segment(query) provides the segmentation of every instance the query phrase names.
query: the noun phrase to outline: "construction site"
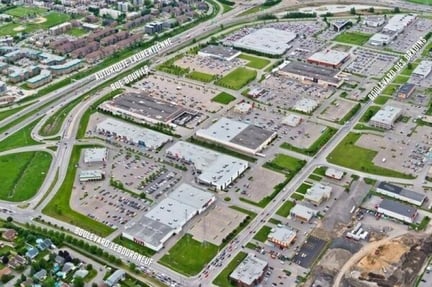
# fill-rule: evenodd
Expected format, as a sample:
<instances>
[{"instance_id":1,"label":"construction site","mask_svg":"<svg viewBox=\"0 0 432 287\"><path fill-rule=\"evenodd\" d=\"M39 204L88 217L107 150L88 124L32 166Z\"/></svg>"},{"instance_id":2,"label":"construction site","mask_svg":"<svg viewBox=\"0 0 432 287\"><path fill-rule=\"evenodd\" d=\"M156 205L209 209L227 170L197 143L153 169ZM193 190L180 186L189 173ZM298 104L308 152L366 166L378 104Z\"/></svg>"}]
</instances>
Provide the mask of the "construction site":
<instances>
[{"instance_id":1,"label":"construction site","mask_svg":"<svg viewBox=\"0 0 432 287\"><path fill-rule=\"evenodd\" d=\"M414 287L417 277L427 264L428 259L432 253L432 238L427 235L410 232L400 236L393 236L383 237L378 234L371 235L370 241L364 245L355 241L342 238L335 239L330 246L329 249L312 272L312 281L310 286L320 287Z\"/></svg>"}]
</instances>

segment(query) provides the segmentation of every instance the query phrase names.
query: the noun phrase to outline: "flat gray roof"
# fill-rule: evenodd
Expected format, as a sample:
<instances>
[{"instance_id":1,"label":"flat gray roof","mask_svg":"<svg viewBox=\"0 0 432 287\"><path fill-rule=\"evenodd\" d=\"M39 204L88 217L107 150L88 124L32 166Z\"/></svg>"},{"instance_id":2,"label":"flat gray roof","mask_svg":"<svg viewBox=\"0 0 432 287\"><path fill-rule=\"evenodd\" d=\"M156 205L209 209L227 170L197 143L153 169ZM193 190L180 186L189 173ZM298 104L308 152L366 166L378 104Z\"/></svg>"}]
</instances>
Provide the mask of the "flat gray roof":
<instances>
[{"instance_id":1,"label":"flat gray roof","mask_svg":"<svg viewBox=\"0 0 432 287\"><path fill-rule=\"evenodd\" d=\"M191 206L198 210L202 209L203 207L214 199L214 194L210 192L207 192L195 187L185 183L183 183L168 195L169 197L177 201Z\"/></svg>"},{"instance_id":2,"label":"flat gray roof","mask_svg":"<svg viewBox=\"0 0 432 287\"><path fill-rule=\"evenodd\" d=\"M199 51L201 52L225 58L229 58L234 56L240 52L236 50L231 47L227 47L219 45L210 45L206 47L205 47Z\"/></svg>"},{"instance_id":3,"label":"flat gray roof","mask_svg":"<svg viewBox=\"0 0 432 287\"><path fill-rule=\"evenodd\" d=\"M114 98L112 101L107 102L107 104L115 107L124 111L137 114L146 117L159 121L163 122L167 122L173 119L179 115L184 111L184 108L178 105L161 100L156 99L151 97L148 93L145 92L141 93L126 93Z\"/></svg>"},{"instance_id":4,"label":"flat gray roof","mask_svg":"<svg viewBox=\"0 0 432 287\"><path fill-rule=\"evenodd\" d=\"M266 141L274 135L274 132L266 130L260 127L253 125L248 124L238 121L226 118L222 118L206 129L202 129L197 131L197 135L212 139L216 141L220 141L228 143L230 142L237 145L252 149L256 149L262 145Z\"/></svg>"},{"instance_id":5,"label":"flat gray roof","mask_svg":"<svg viewBox=\"0 0 432 287\"><path fill-rule=\"evenodd\" d=\"M401 113L401 109L396 107L390 106L385 106L385 107L379 110L370 120L371 121L388 124L390 125L394 123L397 119Z\"/></svg>"},{"instance_id":6,"label":"flat gray roof","mask_svg":"<svg viewBox=\"0 0 432 287\"><path fill-rule=\"evenodd\" d=\"M327 81L327 82L338 83L341 81L335 77L339 72L338 70L327 68L322 67L315 65L295 61L291 61L291 62L284 66L281 70L290 73L301 75L305 77L311 78L315 78Z\"/></svg>"},{"instance_id":7,"label":"flat gray roof","mask_svg":"<svg viewBox=\"0 0 432 287\"><path fill-rule=\"evenodd\" d=\"M174 231L174 228L153 219L146 217L144 214L139 220L135 222L132 226L124 231L125 233L129 234L138 239L144 241L144 242L153 246L159 246L166 237L169 234Z\"/></svg>"},{"instance_id":8,"label":"flat gray roof","mask_svg":"<svg viewBox=\"0 0 432 287\"><path fill-rule=\"evenodd\" d=\"M231 142L251 149L255 149L261 146L261 145L275 134L274 132L266 130L263 128L253 125L248 125L246 129L243 130L231 140Z\"/></svg>"},{"instance_id":9,"label":"flat gray roof","mask_svg":"<svg viewBox=\"0 0 432 287\"><path fill-rule=\"evenodd\" d=\"M258 258L254 255L250 253L233 271L230 276L232 279L240 281L247 285L251 285L254 281L260 278L268 264L267 262Z\"/></svg>"},{"instance_id":10,"label":"flat gray roof","mask_svg":"<svg viewBox=\"0 0 432 287\"><path fill-rule=\"evenodd\" d=\"M234 157L217 152L187 142L179 141L166 150L166 153L173 157L182 158L183 160L192 162L197 170L202 171L198 178L206 182L210 182L216 185L223 185L230 179L234 179L238 177L240 173L244 171L248 166L248 162Z\"/></svg>"},{"instance_id":11,"label":"flat gray roof","mask_svg":"<svg viewBox=\"0 0 432 287\"><path fill-rule=\"evenodd\" d=\"M421 202L427 197L423 194L412 191L386 182L381 182L378 184L378 188L383 189L387 191L407 198L410 199Z\"/></svg>"},{"instance_id":12,"label":"flat gray roof","mask_svg":"<svg viewBox=\"0 0 432 287\"><path fill-rule=\"evenodd\" d=\"M141 144L150 149L155 149L160 147L172 139L172 137L149 129L132 124L119 120L112 118L108 118L97 125L96 129L108 132L116 136L126 137L130 141L132 141L136 144Z\"/></svg>"},{"instance_id":13,"label":"flat gray roof","mask_svg":"<svg viewBox=\"0 0 432 287\"><path fill-rule=\"evenodd\" d=\"M84 161L85 163L102 162L106 160L107 154L107 148L86 148L88 149L84 149Z\"/></svg>"},{"instance_id":14,"label":"flat gray roof","mask_svg":"<svg viewBox=\"0 0 432 287\"><path fill-rule=\"evenodd\" d=\"M297 34L292 32L273 28L262 28L257 30L256 30L237 40L233 43L234 47L252 50L267 54L274 55L280 55L285 53L292 46L287 43L292 42L297 36Z\"/></svg>"},{"instance_id":15,"label":"flat gray roof","mask_svg":"<svg viewBox=\"0 0 432 287\"><path fill-rule=\"evenodd\" d=\"M430 73L432 69L432 61L426 60L424 60L420 62L420 63L414 70L412 73L414 75L420 75L424 77L425 77L430 74Z\"/></svg>"},{"instance_id":16,"label":"flat gray roof","mask_svg":"<svg viewBox=\"0 0 432 287\"><path fill-rule=\"evenodd\" d=\"M337 65L344 61L346 58L350 56L350 54L349 53L335 50L326 49L326 50L318 52L314 54L307 59L310 61L314 61L323 63L327 63L333 65Z\"/></svg>"},{"instance_id":17,"label":"flat gray roof","mask_svg":"<svg viewBox=\"0 0 432 287\"><path fill-rule=\"evenodd\" d=\"M383 199L379 205L379 208L387 210L410 218L413 218L417 212L417 210L415 207L393 200L387 199Z\"/></svg>"}]
</instances>

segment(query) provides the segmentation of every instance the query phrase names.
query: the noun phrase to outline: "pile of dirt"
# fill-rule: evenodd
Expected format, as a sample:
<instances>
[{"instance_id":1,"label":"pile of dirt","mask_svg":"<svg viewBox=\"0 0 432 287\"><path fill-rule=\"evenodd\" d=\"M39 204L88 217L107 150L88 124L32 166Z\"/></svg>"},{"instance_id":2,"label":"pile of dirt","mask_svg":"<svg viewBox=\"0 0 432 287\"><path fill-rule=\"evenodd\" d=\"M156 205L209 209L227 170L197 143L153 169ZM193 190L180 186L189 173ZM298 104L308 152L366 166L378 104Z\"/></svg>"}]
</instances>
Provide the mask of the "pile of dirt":
<instances>
[{"instance_id":1,"label":"pile of dirt","mask_svg":"<svg viewBox=\"0 0 432 287\"><path fill-rule=\"evenodd\" d=\"M425 236L421 237L414 235L408 235L381 246L372 253L362 258L358 263L354 269L362 273L358 278L344 278L344 282L343 286L356 286L354 287L370 286L371 283L381 287L392 287L396 286L405 287L411 287L415 282L416 278L422 267L432 253L432 238Z\"/></svg>"},{"instance_id":2,"label":"pile of dirt","mask_svg":"<svg viewBox=\"0 0 432 287\"><path fill-rule=\"evenodd\" d=\"M394 241L387 244L383 245L376 249L374 253L366 256L356 265L356 269L358 269L362 272L374 272L378 274L384 273L388 272L386 270L392 265L398 263L403 255L409 250L409 247L405 245L399 241Z\"/></svg>"}]
</instances>

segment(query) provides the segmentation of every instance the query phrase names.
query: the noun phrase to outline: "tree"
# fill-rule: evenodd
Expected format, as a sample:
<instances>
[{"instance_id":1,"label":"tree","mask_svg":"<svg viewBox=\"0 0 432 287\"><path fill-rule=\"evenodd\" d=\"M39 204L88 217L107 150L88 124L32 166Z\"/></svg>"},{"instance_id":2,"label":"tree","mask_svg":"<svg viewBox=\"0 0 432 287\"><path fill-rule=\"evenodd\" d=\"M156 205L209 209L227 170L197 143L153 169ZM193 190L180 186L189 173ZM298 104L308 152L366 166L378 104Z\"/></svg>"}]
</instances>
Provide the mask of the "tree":
<instances>
[{"instance_id":1,"label":"tree","mask_svg":"<svg viewBox=\"0 0 432 287\"><path fill-rule=\"evenodd\" d=\"M7 265L9 261L9 259L6 255L2 257L2 261L3 265Z\"/></svg>"},{"instance_id":2,"label":"tree","mask_svg":"<svg viewBox=\"0 0 432 287\"><path fill-rule=\"evenodd\" d=\"M73 282L73 286L76 287L84 287L84 283L83 278L79 277L75 277Z\"/></svg>"},{"instance_id":3,"label":"tree","mask_svg":"<svg viewBox=\"0 0 432 287\"><path fill-rule=\"evenodd\" d=\"M393 13L400 13L400 8L399 7L395 7L393 11Z\"/></svg>"},{"instance_id":4,"label":"tree","mask_svg":"<svg viewBox=\"0 0 432 287\"><path fill-rule=\"evenodd\" d=\"M356 11L355 7L352 7L350 10L350 14L355 15L356 15Z\"/></svg>"},{"instance_id":5,"label":"tree","mask_svg":"<svg viewBox=\"0 0 432 287\"><path fill-rule=\"evenodd\" d=\"M9 216L7 218L7 222L12 222L13 220L13 218Z\"/></svg>"},{"instance_id":6,"label":"tree","mask_svg":"<svg viewBox=\"0 0 432 287\"><path fill-rule=\"evenodd\" d=\"M91 271L93 268L92 264L87 264L86 269L86 270Z\"/></svg>"},{"instance_id":7,"label":"tree","mask_svg":"<svg viewBox=\"0 0 432 287\"><path fill-rule=\"evenodd\" d=\"M368 10L369 13L374 13L374 7L370 7Z\"/></svg>"},{"instance_id":8,"label":"tree","mask_svg":"<svg viewBox=\"0 0 432 287\"><path fill-rule=\"evenodd\" d=\"M412 68L412 63L408 63L407 66L407 68L411 70L413 67Z\"/></svg>"}]
</instances>

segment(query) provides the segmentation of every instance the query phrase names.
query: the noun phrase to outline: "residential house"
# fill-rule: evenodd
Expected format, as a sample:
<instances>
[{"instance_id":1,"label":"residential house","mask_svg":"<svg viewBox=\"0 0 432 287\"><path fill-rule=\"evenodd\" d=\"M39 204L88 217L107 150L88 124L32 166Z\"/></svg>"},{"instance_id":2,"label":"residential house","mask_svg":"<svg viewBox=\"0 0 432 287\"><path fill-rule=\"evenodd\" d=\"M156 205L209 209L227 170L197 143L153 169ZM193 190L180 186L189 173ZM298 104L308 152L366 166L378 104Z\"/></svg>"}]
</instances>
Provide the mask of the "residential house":
<instances>
[{"instance_id":1,"label":"residential house","mask_svg":"<svg viewBox=\"0 0 432 287\"><path fill-rule=\"evenodd\" d=\"M2 238L8 241L14 241L17 235L17 232L13 229L8 229L2 233Z\"/></svg>"}]
</instances>

